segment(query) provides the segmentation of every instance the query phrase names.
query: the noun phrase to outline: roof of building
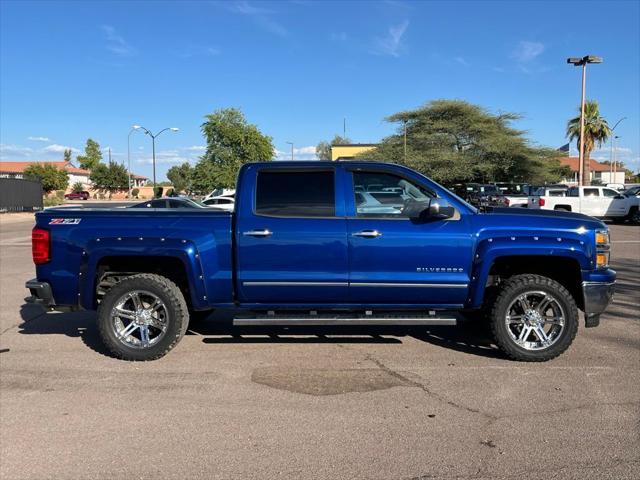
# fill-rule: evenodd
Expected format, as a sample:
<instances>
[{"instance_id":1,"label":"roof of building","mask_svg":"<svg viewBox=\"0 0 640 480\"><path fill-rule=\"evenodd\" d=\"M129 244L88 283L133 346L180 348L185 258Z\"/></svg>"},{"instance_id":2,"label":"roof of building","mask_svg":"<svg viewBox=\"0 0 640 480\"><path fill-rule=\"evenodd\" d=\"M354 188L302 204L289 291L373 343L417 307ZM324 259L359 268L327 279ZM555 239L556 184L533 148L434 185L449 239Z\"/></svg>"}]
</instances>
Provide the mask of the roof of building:
<instances>
[{"instance_id":1,"label":"roof of building","mask_svg":"<svg viewBox=\"0 0 640 480\"><path fill-rule=\"evenodd\" d=\"M76 167L73 163L64 161L48 161L44 160L42 161L0 161L0 172L5 173L23 173L27 167L33 164L50 164L55 166L59 169L63 169L70 174L89 176L91 172L89 170ZM136 179L146 180L148 177L132 173L131 176Z\"/></svg>"},{"instance_id":2,"label":"roof of building","mask_svg":"<svg viewBox=\"0 0 640 480\"><path fill-rule=\"evenodd\" d=\"M350 143L348 144L336 144L330 145L333 147L376 147L380 144L374 143Z\"/></svg>"},{"instance_id":3,"label":"roof of building","mask_svg":"<svg viewBox=\"0 0 640 480\"><path fill-rule=\"evenodd\" d=\"M24 161L20 162L10 161L0 161L0 172L13 173L22 173L29 166L33 164L50 164L61 170L63 169L69 173L80 175L89 175L91 171L83 169L77 167L70 162L60 161Z\"/></svg>"},{"instance_id":4,"label":"roof of building","mask_svg":"<svg viewBox=\"0 0 640 480\"><path fill-rule=\"evenodd\" d=\"M562 166L570 166L572 172L576 172L579 171L579 157L563 157L559 159ZM602 172L610 170L610 166L596 161L590 158L590 171L598 171Z\"/></svg>"}]
</instances>

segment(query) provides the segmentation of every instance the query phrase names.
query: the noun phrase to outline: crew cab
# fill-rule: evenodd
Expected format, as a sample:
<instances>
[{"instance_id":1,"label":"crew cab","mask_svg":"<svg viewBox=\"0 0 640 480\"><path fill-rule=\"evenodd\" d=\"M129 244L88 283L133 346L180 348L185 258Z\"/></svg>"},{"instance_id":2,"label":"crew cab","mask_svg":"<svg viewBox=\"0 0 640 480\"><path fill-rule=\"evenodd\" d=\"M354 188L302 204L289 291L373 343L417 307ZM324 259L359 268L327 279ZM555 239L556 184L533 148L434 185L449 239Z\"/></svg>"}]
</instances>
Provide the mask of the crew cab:
<instances>
[{"instance_id":1,"label":"crew cab","mask_svg":"<svg viewBox=\"0 0 640 480\"><path fill-rule=\"evenodd\" d=\"M102 341L116 357L131 360L151 360L163 356L179 342L191 318L213 309L231 309L235 325L390 325L452 325L467 317L490 322L496 344L512 359L544 362L567 350L578 330L579 309L584 312L585 326L596 327L614 292L615 272L609 268L609 233L603 222L577 213L498 208L481 212L435 182L401 165L367 162L314 162L266 162L243 165L239 173L234 213L211 209L128 208L124 209L51 209L37 213L31 241L37 277L27 283L31 301L52 309L95 309Z\"/></svg>"},{"instance_id":2,"label":"crew cab","mask_svg":"<svg viewBox=\"0 0 640 480\"><path fill-rule=\"evenodd\" d=\"M560 197L555 195L536 195L529 197L529 209L542 209L560 211L569 211L582 213L594 217L621 221L626 220L636 223L640 223L639 211L640 199L636 197L628 197L610 188L599 186L581 186L569 188L564 195Z\"/></svg>"}]
</instances>

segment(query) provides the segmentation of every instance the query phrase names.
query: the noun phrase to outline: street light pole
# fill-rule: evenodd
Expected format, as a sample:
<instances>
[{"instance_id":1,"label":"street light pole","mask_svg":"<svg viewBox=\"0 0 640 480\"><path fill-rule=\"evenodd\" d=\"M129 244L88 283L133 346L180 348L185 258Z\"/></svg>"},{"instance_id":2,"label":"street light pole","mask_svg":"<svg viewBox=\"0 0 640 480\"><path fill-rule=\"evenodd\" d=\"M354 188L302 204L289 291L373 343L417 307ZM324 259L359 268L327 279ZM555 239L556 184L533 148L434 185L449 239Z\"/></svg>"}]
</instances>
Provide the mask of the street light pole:
<instances>
[{"instance_id":1,"label":"street light pole","mask_svg":"<svg viewBox=\"0 0 640 480\"><path fill-rule=\"evenodd\" d=\"M291 159L293 162L294 158L294 146L293 142L286 142L286 143L291 145Z\"/></svg>"},{"instance_id":2,"label":"street light pole","mask_svg":"<svg viewBox=\"0 0 640 480\"><path fill-rule=\"evenodd\" d=\"M149 135L152 139L152 152L153 174L153 182L154 194L155 196L156 180L156 169L155 148L155 140L159 135L168 130L170 130L173 132L177 132L180 130L175 127L167 127L154 134L146 128L142 126L139 126L140 129L144 130L145 134Z\"/></svg>"},{"instance_id":3,"label":"street light pole","mask_svg":"<svg viewBox=\"0 0 640 480\"><path fill-rule=\"evenodd\" d=\"M567 59L567 63L572 64L575 66L582 66L582 82L581 103L580 126L579 157L579 177L578 182L580 186L585 185L584 172L584 121L585 101L586 79L586 65L589 63L602 63L603 59L600 57L589 55L581 58L571 57ZM590 178L586 180L590 182Z\"/></svg>"},{"instance_id":4,"label":"street light pole","mask_svg":"<svg viewBox=\"0 0 640 480\"><path fill-rule=\"evenodd\" d=\"M404 161L406 165L407 159L407 119L404 119Z\"/></svg>"},{"instance_id":5,"label":"street light pole","mask_svg":"<svg viewBox=\"0 0 640 480\"><path fill-rule=\"evenodd\" d=\"M617 161L615 147L615 140L619 138L620 138L620 136L616 136L614 135L612 140L613 146L613 175L614 179L617 173ZM617 183L614 181L616 180L611 180L611 183Z\"/></svg>"},{"instance_id":6,"label":"street light pole","mask_svg":"<svg viewBox=\"0 0 640 480\"><path fill-rule=\"evenodd\" d=\"M131 171L130 150L130 140L131 134L141 128L141 127L137 125L133 125L128 135L127 157L128 165L128 198L131 198Z\"/></svg>"},{"instance_id":7,"label":"street light pole","mask_svg":"<svg viewBox=\"0 0 640 480\"><path fill-rule=\"evenodd\" d=\"M615 138L620 138L613 135L616 128L621 122L628 117L623 117L617 121L611 130L612 135L611 136L611 141L610 164L610 179L611 183L615 183L613 178L613 174L615 174L616 170L614 164L615 164L614 159L615 157L614 152L614 148Z\"/></svg>"}]
</instances>

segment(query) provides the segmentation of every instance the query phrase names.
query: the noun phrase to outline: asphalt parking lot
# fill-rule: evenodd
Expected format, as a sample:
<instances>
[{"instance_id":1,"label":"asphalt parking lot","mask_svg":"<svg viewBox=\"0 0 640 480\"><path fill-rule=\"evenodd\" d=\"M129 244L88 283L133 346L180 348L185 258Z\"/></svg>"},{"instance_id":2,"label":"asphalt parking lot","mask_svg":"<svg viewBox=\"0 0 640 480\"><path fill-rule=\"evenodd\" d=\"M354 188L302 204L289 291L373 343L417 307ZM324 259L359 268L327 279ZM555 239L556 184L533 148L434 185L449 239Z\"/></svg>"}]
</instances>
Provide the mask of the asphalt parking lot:
<instances>
[{"instance_id":1,"label":"asphalt parking lot","mask_svg":"<svg viewBox=\"0 0 640 480\"><path fill-rule=\"evenodd\" d=\"M192 330L166 358L150 363L129 363L108 357L100 344L92 313L47 313L24 305L24 281L35 276L30 256L30 219L2 221L0 225L0 478L5 479L94 479L363 478L368 479L495 478L639 479L640 473L640 227L612 225L612 264L619 274L617 294L600 327L580 331L571 349L559 358L541 365L510 362L494 349L483 329L468 326L421 329L324 329L313 332L278 329L233 329L216 326L216 317Z\"/></svg>"}]
</instances>

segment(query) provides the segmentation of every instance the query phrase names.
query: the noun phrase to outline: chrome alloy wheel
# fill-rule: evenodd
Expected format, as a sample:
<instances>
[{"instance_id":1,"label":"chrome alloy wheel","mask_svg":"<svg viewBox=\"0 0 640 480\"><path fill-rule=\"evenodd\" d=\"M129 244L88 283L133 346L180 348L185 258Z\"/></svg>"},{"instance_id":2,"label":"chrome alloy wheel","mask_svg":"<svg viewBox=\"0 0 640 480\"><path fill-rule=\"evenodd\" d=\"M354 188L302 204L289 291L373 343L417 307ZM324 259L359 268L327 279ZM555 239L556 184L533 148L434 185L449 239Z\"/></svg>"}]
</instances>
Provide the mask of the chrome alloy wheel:
<instances>
[{"instance_id":1,"label":"chrome alloy wheel","mask_svg":"<svg viewBox=\"0 0 640 480\"><path fill-rule=\"evenodd\" d=\"M546 349L556 343L560 337L565 325L565 313L558 300L548 293L541 291L529 291L521 294L509 305L505 319L507 329L512 341L522 348L531 351Z\"/></svg>"},{"instance_id":2,"label":"chrome alloy wheel","mask_svg":"<svg viewBox=\"0 0 640 480\"><path fill-rule=\"evenodd\" d=\"M112 326L116 337L121 343L127 346L140 349L148 348L154 345L163 338L166 333L168 324L168 312L167 308L160 298L151 292L139 290L134 290L123 295L116 301L111 313Z\"/></svg>"}]
</instances>

